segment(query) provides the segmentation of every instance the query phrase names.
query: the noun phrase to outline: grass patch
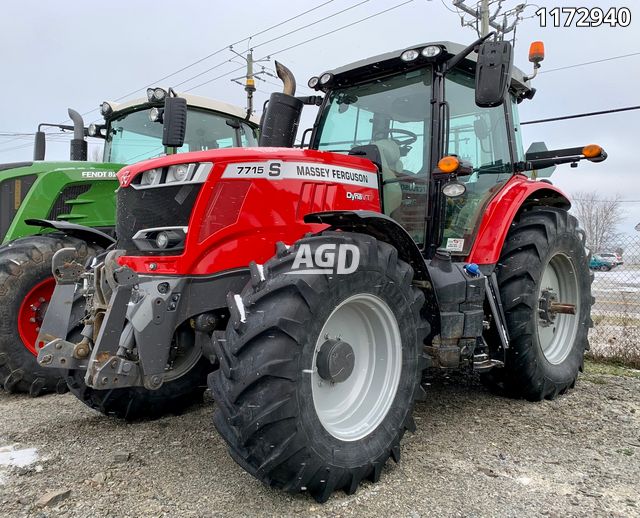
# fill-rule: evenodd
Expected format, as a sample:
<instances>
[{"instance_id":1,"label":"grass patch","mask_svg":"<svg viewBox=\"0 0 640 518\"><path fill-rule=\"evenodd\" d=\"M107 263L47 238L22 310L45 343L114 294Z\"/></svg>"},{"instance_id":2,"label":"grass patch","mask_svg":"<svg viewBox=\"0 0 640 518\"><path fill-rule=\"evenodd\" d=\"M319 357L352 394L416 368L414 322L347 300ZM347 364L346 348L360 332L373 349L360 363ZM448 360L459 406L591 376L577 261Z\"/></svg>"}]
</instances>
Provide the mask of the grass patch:
<instances>
[{"instance_id":1,"label":"grass patch","mask_svg":"<svg viewBox=\"0 0 640 518\"><path fill-rule=\"evenodd\" d=\"M595 361L592 359L586 359L584 366L585 367L584 372L589 375L608 375L622 377L628 377L640 379L640 370L630 369L620 364L619 362L599 359ZM594 376L591 380L595 383L606 383L606 381L602 378Z\"/></svg>"}]
</instances>

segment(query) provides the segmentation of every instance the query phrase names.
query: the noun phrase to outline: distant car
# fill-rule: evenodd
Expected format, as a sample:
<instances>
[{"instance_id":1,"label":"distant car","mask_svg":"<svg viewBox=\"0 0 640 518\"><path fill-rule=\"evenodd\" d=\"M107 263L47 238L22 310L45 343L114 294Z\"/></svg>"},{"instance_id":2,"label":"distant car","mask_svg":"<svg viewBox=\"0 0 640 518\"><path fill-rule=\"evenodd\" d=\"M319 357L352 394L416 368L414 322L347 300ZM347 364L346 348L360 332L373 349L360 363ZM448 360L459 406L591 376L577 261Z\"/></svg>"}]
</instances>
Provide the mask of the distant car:
<instances>
[{"instance_id":1,"label":"distant car","mask_svg":"<svg viewBox=\"0 0 640 518\"><path fill-rule=\"evenodd\" d=\"M611 260L610 258L606 258L600 255L593 255L590 261L589 268L593 270L602 271L609 271L613 269L616 265L615 260Z\"/></svg>"},{"instance_id":2,"label":"distant car","mask_svg":"<svg viewBox=\"0 0 640 518\"><path fill-rule=\"evenodd\" d=\"M599 256L606 260L613 262L616 265L624 265L623 261L622 256L616 253L600 253Z\"/></svg>"}]
</instances>

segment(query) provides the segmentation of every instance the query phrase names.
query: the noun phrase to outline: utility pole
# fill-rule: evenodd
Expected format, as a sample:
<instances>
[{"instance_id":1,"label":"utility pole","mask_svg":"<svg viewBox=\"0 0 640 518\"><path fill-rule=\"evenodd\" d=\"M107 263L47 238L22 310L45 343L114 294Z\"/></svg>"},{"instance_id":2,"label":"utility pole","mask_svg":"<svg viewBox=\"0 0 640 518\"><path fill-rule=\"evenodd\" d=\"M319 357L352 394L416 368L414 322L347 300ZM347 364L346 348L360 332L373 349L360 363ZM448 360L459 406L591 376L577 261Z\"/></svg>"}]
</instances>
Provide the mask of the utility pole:
<instances>
[{"instance_id":1,"label":"utility pole","mask_svg":"<svg viewBox=\"0 0 640 518\"><path fill-rule=\"evenodd\" d=\"M528 5L526 0L507 11L501 13L503 0L497 0L498 7L491 14L491 6L496 0L480 0L475 7L471 7L465 4L465 0L453 0L452 2L455 8L465 14L460 14L463 26L474 27L480 37L486 36L492 29L496 32L498 40L502 40L506 34L513 32L515 40L515 31L518 23L521 19L522 12L526 9ZM500 14L503 18L502 23L498 23L497 19ZM471 21L465 20L464 15L470 15ZM509 17L514 21L509 24Z\"/></svg>"},{"instance_id":2,"label":"utility pole","mask_svg":"<svg viewBox=\"0 0 640 518\"><path fill-rule=\"evenodd\" d=\"M241 85L240 80L244 79L244 88L247 94L247 120L254 111L253 106L253 95L256 90L255 83L255 77L265 72L263 71L256 73L254 71L254 64L265 61L269 61L269 57L264 58L256 61L253 57L253 50L249 49L246 55L241 54L235 51L232 46L228 48L235 54L246 62L246 72L245 76L233 79L231 80Z\"/></svg>"},{"instance_id":3,"label":"utility pole","mask_svg":"<svg viewBox=\"0 0 640 518\"><path fill-rule=\"evenodd\" d=\"M489 0L482 0L480 9L481 23L481 32L480 36L482 37L486 36L489 32L489 22L490 22L489 18L490 14L489 9Z\"/></svg>"}]
</instances>

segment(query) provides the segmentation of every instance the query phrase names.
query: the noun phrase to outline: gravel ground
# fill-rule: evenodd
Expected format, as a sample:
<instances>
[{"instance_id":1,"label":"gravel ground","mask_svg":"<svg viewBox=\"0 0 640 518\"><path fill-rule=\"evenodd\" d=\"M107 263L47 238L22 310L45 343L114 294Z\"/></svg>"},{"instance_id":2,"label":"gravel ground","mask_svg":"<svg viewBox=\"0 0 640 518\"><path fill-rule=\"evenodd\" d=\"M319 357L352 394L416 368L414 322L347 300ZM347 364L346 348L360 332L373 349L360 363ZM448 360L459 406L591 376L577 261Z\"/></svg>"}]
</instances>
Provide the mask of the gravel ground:
<instances>
[{"instance_id":1,"label":"gravel ground","mask_svg":"<svg viewBox=\"0 0 640 518\"><path fill-rule=\"evenodd\" d=\"M418 404L416 411L417 432L403 440L401 464L388 463L378 484L365 483L353 497L338 492L323 506L306 495L293 496L265 487L232 462L210 422L212 401L186 414L132 425L102 416L86 408L70 394L32 399L0 393L0 461L3 450L37 448L38 460L22 467L0 467L0 515L50 517L268 515L393 516L640 516L640 379L590 372L582 376L575 390L553 402L531 403L501 398L487 392L473 380L441 377L427 385L429 400ZM50 490L71 490L60 502L41 507L35 502Z\"/></svg>"}]
</instances>

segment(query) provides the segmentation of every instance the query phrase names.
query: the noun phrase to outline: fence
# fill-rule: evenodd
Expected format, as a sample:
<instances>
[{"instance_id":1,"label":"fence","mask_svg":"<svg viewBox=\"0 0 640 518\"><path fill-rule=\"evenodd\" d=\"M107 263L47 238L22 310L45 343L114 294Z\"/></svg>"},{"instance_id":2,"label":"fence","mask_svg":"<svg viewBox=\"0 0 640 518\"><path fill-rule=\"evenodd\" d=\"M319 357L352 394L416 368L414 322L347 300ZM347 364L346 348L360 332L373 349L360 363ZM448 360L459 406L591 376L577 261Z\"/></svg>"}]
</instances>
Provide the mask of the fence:
<instances>
[{"instance_id":1,"label":"fence","mask_svg":"<svg viewBox=\"0 0 640 518\"><path fill-rule=\"evenodd\" d=\"M623 363L634 368L640 368L640 237L628 236L619 239L619 248L623 250L622 258L623 264L616 265L602 264L609 261L610 257L601 257L605 261L600 261L596 252L591 264L595 276L592 286L592 294L596 299L591 311L594 327L590 330L589 339L591 348L588 355L595 359L601 359Z\"/></svg>"}]
</instances>

